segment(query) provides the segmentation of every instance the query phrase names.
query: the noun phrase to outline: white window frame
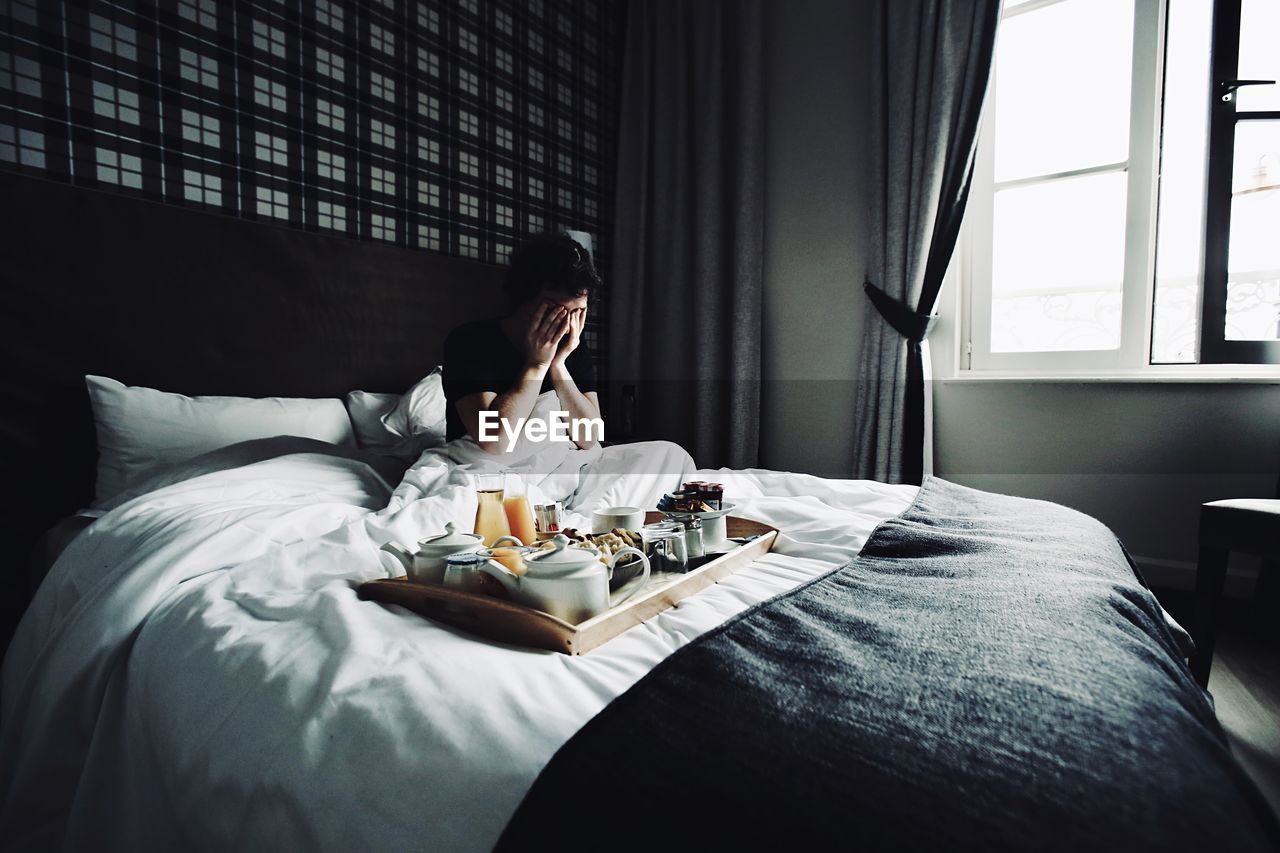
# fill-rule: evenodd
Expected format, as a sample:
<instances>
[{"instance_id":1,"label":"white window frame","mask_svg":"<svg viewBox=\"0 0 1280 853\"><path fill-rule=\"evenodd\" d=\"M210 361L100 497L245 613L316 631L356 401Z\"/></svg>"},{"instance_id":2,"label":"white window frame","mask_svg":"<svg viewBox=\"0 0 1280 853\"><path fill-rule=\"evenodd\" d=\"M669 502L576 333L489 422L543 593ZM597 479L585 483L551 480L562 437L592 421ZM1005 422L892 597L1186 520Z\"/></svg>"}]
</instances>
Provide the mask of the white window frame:
<instances>
[{"instance_id":1,"label":"white window frame","mask_svg":"<svg viewBox=\"0 0 1280 853\"><path fill-rule=\"evenodd\" d=\"M1143 369L1149 367L1155 259L1155 228L1157 211L1161 89L1163 67L1166 0L1135 0L1132 54L1129 149L1126 161L1003 182L1001 188L1123 170L1127 175L1126 234L1120 346L1112 351L991 352L991 313L992 241L994 201L994 133L980 130L971 189L958 254L961 290L960 372L1045 374ZM1003 14L1006 19L1070 0L1032 0ZM994 73L987 97L983 126L990 129L995 123Z\"/></svg>"}]
</instances>

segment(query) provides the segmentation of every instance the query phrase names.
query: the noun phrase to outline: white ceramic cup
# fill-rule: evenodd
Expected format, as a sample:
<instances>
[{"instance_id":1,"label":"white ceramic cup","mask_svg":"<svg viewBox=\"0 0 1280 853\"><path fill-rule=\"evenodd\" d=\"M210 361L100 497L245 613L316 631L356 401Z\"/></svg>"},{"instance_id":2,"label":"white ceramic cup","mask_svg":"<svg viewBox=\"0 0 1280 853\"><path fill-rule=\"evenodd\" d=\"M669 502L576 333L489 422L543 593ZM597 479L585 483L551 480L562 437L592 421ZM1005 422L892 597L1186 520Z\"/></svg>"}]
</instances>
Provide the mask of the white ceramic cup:
<instances>
[{"instance_id":1,"label":"white ceramic cup","mask_svg":"<svg viewBox=\"0 0 1280 853\"><path fill-rule=\"evenodd\" d=\"M592 512L592 530L593 534L607 533L615 528L620 528L632 531L639 531L644 524L645 512L643 508L627 506L615 506Z\"/></svg>"}]
</instances>

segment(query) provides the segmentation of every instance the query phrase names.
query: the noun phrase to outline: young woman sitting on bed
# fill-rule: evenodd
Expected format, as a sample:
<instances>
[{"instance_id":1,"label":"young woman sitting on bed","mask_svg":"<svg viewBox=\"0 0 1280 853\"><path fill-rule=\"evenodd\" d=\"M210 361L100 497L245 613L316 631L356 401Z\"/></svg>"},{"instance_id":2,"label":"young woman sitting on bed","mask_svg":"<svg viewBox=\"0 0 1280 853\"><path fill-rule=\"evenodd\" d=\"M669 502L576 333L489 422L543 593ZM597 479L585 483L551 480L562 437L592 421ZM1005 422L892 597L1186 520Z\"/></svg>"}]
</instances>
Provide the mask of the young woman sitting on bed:
<instances>
[{"instance_id":1,"label":"young woman sitting on bed","mask_svg":"<svg viewBox=\"0 0 1280 853\"><path fill-rule=\"evenodd\" d=\"M589 296L602 285L588 252L567 234L548 234L535 238L514 253L504 286L511 303L504 317L468 322L453 329L444 343L443 388L447 402L447 440L469 436L489 453L502 454L507 445L501 426L496 427L499 440L481 441L481 412L492 412L488 436L494 436L494 423L514 425L533 414L540 395L555 390L559 410L566 412L570 422L601 417L596 388L597 377L590 349L582 339ZM584 450L598 443L583 429L574 443Z\"/></svg>"}]
</instances>

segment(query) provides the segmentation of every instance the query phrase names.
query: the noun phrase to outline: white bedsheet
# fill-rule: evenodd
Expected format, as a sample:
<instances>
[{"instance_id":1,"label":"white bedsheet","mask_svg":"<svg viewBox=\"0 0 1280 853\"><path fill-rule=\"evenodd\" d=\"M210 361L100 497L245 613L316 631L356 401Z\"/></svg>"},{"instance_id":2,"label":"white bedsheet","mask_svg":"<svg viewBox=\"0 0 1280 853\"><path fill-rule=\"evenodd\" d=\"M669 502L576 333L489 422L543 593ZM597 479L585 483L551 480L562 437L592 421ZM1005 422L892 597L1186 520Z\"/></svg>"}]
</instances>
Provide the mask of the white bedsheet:
<instances>
[{"instance_id":1,"label":"white bedsheet","mask_svg":"<svg viewBox=\"0 0 1280 853\"><path fill-rule=\"evenodd\" d=\"M442 454L428 452L393 494L359 462L316 454L298 454L201 476L146 494L114 510L75 540L54 566L18 630L5 661L0 729L0 839L33 848L140 849L489 850L543 765L585 722L678 647L741 610L853 557L877 522L905 510L916 489L755 470L698 472L699 478L723 483L738 512L782 529L773 554L582 658L509 647L470 637L397 608L357 600L354 584L389 574L376 549L390 536L409 542L475 510L467 474ZM649 506L693 472L678 447L654 443L585 454L558 475L587 460L570 506L584 518L593 506L627 503ZM626 802L624 778L599 782L618 785L620 806Z\"/></svg>"}]
</instances>

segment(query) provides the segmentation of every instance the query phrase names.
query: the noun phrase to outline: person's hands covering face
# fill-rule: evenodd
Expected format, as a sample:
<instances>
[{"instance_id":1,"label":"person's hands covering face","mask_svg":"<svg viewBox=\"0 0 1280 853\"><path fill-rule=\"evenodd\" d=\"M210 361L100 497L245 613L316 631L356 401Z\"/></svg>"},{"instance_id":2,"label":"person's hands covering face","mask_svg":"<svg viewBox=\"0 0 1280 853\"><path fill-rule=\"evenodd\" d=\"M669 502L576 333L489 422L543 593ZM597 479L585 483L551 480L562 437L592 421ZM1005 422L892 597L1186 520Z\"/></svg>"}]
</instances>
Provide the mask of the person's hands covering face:
<instances>
[{"instance_id":1,"label":"person's hands covering face","mask_svg":"<svg viewBox=\"0 0 1280 853\"><path fill-rule=\"evenodd\" d=\"M560 341L554 358L561 363L579 346L587 312L587 308L574 309L567 312L567 332Z\"/></svg>"},{"instance_id":2,"label":"person's hands covering face","mask_svg":"<svg viewBox=\"0 0 1280 853\"><path fill-rule=\"evenodd\" d=\"M548 365L559 356L557 350L562 349L571 327L569 312L557 304L544 302L533 313L526 331L525 347L527 360L532 364Z\"/></svg>"}]
</instances>

